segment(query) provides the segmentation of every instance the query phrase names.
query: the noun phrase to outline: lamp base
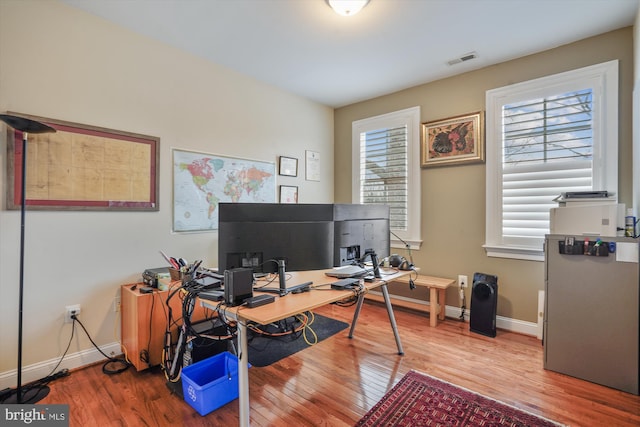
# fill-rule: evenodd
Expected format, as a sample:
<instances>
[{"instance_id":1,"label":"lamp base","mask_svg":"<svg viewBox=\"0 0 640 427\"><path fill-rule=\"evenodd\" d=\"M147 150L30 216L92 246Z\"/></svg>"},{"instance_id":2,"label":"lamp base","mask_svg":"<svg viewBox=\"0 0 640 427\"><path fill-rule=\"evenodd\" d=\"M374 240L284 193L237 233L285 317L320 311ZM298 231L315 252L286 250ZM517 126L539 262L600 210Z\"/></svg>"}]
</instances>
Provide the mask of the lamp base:
<instances>
[{"instance_id":1,"label":"lamp base","mask_svg":"<svg viewBox=\"0 0 640 427\"><path fill-rule=\"evenodd\" d=\"M18 397L16 389L11 390L9 395L3 400L0 403L5 404L34 404L38 402L44 398L48 395L50 391L49 387L45 385L43 385L30 388L23 388L22 393L22 397L21 402L18 402Z\"/></svg>"}]
</instances>

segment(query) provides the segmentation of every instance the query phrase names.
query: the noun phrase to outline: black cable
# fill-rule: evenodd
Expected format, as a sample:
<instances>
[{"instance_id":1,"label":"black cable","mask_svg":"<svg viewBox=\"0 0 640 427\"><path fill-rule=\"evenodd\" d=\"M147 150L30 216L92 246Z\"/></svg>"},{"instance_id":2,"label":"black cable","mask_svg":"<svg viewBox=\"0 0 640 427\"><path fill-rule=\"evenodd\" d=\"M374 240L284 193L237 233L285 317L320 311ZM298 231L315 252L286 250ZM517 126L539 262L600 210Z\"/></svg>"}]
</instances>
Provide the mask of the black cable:
<instances>
[{"instance_id":1,"label":"black cable","mask_svg":"<svg viewBox=\"0 0 640 427\"><path fill-rule=\"evenodd\" d=\"M361 294L365 291L364 285L358 283L357 287L351 289L353 293L353 295L349 297L339 301L333 302L335 303L331 303L340 307L350 307L354 305L358 302L359 296Z\"/></svg>"},{"instance_id":2,"label":"black cable","mask_svg":"<svg viewBox=\"0 0 640 427\"><path fill-rule=\"evenodd\" d=\"M217 317L224 326L226 326L227 334L218 336L207 335L203 335L194 328L191 320L198 295L203 289L199 287L193 290L189 290L183 301L183 322L186 326L187 331L189 336L200 338L227 340L232 339L235 334L235 326L229 324L225 317L220 309L222 305L221 301L214 310L217 315ZM213 316L204 319L205 321L215 319Z\"/></svg>"},{"instance_id":3,"label":"black cable","mask_svg":"<svg viewBox=\"0 0 640 427\"><path fill-rule=\"evenodd\" d=\"M70 348L75 332L75 322L73 322L72 325L72 329L70 337L66 348L58 362L54 368L52 369L50 374L46 377L44 378L47 378L53 375L53 374L60 365ZM66 370L67 372L68 374L68 370Z\"/></svg>"},{"instance_id":4,"label":"black cable","mask_svg":"<svg viewBox=\"0 0 640 427\"><path fill-rule=\"evenodd\" d=\"M296 316L292 316L278 321L278 324L262 325L252 322L247 325L248 339L250 346L253 338L259 337L268 338L281 341L286 339L288 341L295 341L303 335L304 328L298 327L304 322ZM301 314L306 318L305 322L308 322L312 316L311 312L308 311Z\"/></svg>"},{"instance_id":5,"label":"black cable","mask_svg":"<svg viewBox=\"0 0 640 427\"><path fill-rule=\"evenodd\" d=\"M74 315L70 316L72 317L73 321L78 323L84 331L90 341L93 345L102 355L108 359L105 363L102 368L103 373L110 375L117 374L121 373L128 369L131 365L126 359L122 358L117 358L106 355L98 346L93 340L81 321ZM107 366L112 363L119 363L123 365L122 367L112 370L108 370Z\"/></svg>"},{"instance_id":6,"label":"black cable","mask_svg":"<svg viewBox=\"0 0 640 427\"><path fill-rule=\"evenodd\" d=\"M171 381L176 380L179 374L175 374L175 369L173 377L171 374L174 355L171 350L174 346L171 329L178 322L173 320L173 310L170 303L171 299L184 288L184 282L182 285L170 291L167 296L165 303L167 310L167 326L166 324L163 352L164 357L162 363L162 368L165 372L165 376ZM179 340L179 333L178 338Z\"/></svg>"},{"instance_id":7,"label":"black cable","mask_svg":"<svg viewBox=\"0 0 640 427\"><path fill-rule=\"evenodd\" d=\"M163 352L164 357L162 361L162 368L165 372L166 377L171 380L170 375L172 364L173 355L171 350L174 345L172 339L172 335L171 328L177 324L177 319L173 320L173 310L170 303L171 299L183 289L185 284L183 282L182 285L170 290L165 301L165 305L167 308L166 314L167 320L164 343Z\"/></svg>"},{"instance_id":8,"label":"black cable","mask_svg":"<svg viewBox=\"0 0 640 427\"><path fill-rule=\"evenodd\" d=\"M196 305L196 301L198 294L206 289L206 286L199 284L195 278L191 280L183 282L181 286L169 294L166 301L166 306L168 307L167 322L167 327L165 332L164 355L162 366L166 376L170 381L174 381L178 379L184 363L184 354L190 342L197 338L215 341L219 341L232 340L236 333L235 326L229 324L220 309L222 303L218 304L213 313L217 313L219 319L226 328L227 334L218 336L202 334L196 330L191 320ZM181 303L181 317L182 323L178 324L178 319L174 319L170 301L179 291L185 291L180 293ZM178 334L178 341L173 343L171 329L177 325L182 334ZM204 318L204 321L215 319L215 316ZM215 345L212 341L211 345Z\"/></svg>"},{"instance_id":9,"label":"black cable","mask_svg":"<svg viewBox=\"0 0 640 427\"><path fill-rule=\"evenodd\" d=\"M150 311L149 322L149 336L148 343L146 349L141 350L139 356L141 361L145 362L151 368L150 353L149 355L151 344L152 331L153 321L153 314L155 303L155 291L152 291L151 298L152 298Z\"/></svg>"},{"instance_id":10,"label":"black cable","mask_svg":"<svg viewBox=\"0 0 640 427\"><path fill-rule=\"evenodd\" d=\"M418 274L412 265L411 269L412 273L409 274L409 284L410 290L414 290L416 287L413 276L414 273L415 275L415 279L418 279Z\"/></svg>"},{"instance_id":11,"label":"black cable","mask_svg":"<svg viewBox=\"0 0 640 427\"><path fill-rule=\"evenodd\" d=\"M52 381L69 375L70 373L68 369L63 369L56 373L55 372L58 368L67 354L74 336L75 330L75 321L72 325L72 331L66 348L56 365L47 376L22 386L23 401L27 401L30 399L24 397L30 390L39 389L33 394L37 395L40 389L48 385ZM0 395L0 403L4 403L9 397L17 393L17 389L8 389L1 392Z\"/></svg>"}]
</instances>

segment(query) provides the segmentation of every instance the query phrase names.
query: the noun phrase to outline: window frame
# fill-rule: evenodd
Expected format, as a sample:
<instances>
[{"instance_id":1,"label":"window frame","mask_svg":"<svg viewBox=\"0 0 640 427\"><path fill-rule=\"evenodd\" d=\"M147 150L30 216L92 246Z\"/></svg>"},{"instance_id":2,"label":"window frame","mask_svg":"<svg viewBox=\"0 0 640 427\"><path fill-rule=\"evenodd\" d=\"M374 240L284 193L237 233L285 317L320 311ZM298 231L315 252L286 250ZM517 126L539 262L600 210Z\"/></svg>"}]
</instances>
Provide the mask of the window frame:
<instances>
[{"instance_id":1,"label":"window frame","mask_svg":"<svg viewBox=\"0 0 640 427\"><path fill-rule=\"evenodd\" d=\"M363 119L352 122L352 203L361 203L360 198L360 137L361 133L380 129L407 126L407 183L408 187L407 204L407 230L401 230L391 229L399 238L407 242L412 249L419 249L422 243L421 234L421 206L420 173L419 161L420 157L420 106L409 108L389 113ZM392 248L406 248L405 244L392 234L390 238Z\"/></svg>"},{"instance_id":2,"label":"window frame","mask_svg":"<svg viewBox=\"0 0 640 427\"><path fill-rule=\"evenodd\" d=\"M486 234L484 247L488 256L539 261L544 261L544 247L521 246L505 243L502 234L502 106L528 99L540 98L589 87L593 88L593 104L594 108L593 123L593 188L612 192L617 201L618 185L618 60L603 63L486 91Z\"/></svg>"}]
</instances>

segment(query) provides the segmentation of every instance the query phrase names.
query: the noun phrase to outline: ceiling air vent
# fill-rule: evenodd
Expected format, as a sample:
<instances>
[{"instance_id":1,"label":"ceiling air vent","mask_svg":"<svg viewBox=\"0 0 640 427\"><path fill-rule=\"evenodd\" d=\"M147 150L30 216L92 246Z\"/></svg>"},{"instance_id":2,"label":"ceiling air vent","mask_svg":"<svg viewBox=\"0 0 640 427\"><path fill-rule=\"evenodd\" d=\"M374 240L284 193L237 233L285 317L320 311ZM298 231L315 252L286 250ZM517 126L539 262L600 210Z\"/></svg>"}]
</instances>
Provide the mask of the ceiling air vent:
<instances>
[{"instance_id":1,"label":"ceiling air vent","mask_svg":"<svg viewBox=\"0 0 640 427\"><path fill-rule=\"evenodd\" d=\"M446 63L450 66L464 62L477 58L477 53L475 52L472 52L465 54L458 58L449 61Z\"/></svg>"}]
</instances>

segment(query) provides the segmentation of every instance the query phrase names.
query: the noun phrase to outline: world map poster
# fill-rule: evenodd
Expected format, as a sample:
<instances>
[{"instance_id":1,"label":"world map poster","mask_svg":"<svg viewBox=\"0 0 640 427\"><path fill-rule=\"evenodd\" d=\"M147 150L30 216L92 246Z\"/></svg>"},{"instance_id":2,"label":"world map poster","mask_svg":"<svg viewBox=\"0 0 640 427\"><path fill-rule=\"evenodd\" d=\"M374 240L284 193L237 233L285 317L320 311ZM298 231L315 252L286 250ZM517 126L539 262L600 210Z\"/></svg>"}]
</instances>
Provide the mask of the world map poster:
<instances>
[{"instance_id":1,"label":"world map poster","mask_svg":"<svg viewBox=\"0 0 640 427\"><path fill-rule=\"evenodd\" d=\"M173 150L173 179L174 183L173 204L173 228L176 232L214 230L218 228L218 205L222 202L245 203L272 203L276 202L275 162L267 162L245 159L233 158L216 155L187 151Z\"/></svg>"}]
</instances>

